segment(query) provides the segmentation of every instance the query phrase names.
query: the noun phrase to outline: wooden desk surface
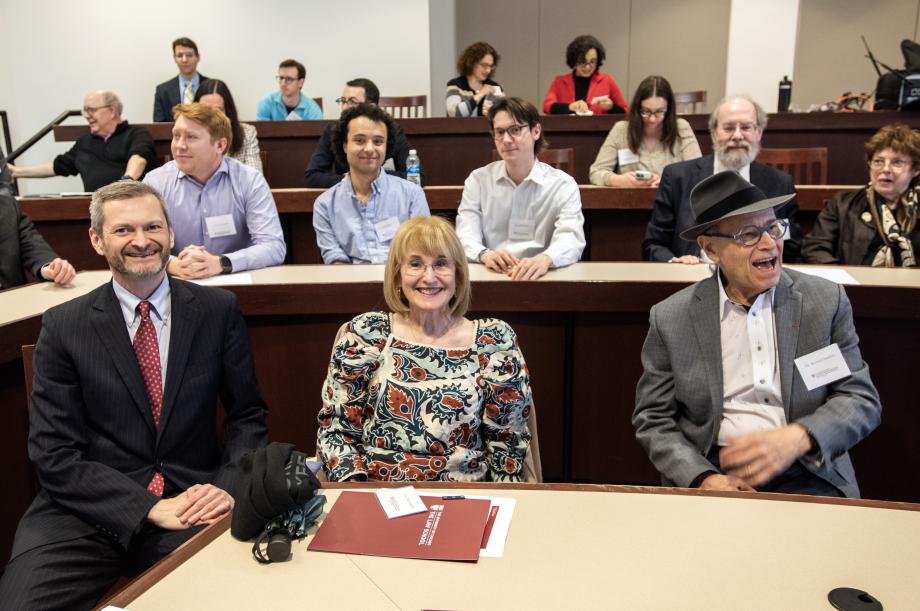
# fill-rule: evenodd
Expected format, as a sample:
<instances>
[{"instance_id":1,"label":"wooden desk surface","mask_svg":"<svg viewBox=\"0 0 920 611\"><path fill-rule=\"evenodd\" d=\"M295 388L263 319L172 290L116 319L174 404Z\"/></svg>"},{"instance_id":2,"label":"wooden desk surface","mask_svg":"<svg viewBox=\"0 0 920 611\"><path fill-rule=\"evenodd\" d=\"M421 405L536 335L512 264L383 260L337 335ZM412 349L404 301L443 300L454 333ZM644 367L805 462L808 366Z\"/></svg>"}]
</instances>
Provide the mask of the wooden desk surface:
<instances>
[{"instance_id":1,"label":"wooden desk surface","mask_svg":"<svg viewBox=\"0 0 920 611\"><path fill-rule=\"evenodd\" d=\"M289 562L263 566L251 559L251 543L235 541L227 530L168 575L160 576L156 568L133 584L133 590L112 601L135 611L173 609L333 608L338 609L554 609L577 608L676 609L828 609L827 592L839 586L859 587L879 599L887 610L915 608L920 589L915 576L920 557L920 506L838 501L834 503L783 495L705 495L660 489L592 486L478 487L423 485L423 494L473 494L512 497L517 500L503 559L483 558L477 563L443 562L312 552L305 549L312 535L294 544ZM328 512L342 488L325 490Z\"/></svg>"}]
</instances>

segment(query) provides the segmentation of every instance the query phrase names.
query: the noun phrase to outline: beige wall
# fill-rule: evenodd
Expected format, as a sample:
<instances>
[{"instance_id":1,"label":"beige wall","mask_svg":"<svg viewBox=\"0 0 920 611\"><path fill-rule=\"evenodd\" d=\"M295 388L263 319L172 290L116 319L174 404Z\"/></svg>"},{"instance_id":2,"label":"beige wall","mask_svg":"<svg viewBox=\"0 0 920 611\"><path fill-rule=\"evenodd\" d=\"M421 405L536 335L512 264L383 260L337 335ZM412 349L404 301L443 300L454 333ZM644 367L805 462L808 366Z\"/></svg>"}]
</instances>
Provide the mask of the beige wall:
<instances>
[{"instance_id":1,"label":"beige wall","mask_svg":"<svg viewBox=\"0 0 920 611\"><path fill-rule=\"evenodd\" d=\"M846 91L869 93L875 89L877 75L869 60L864 57L866 53L860 38L861 34L865 36L876 58L894 68L903 68L904 64L899 42L905 38L915 39L918 29L918 15L920 8L919 0L883 0L879 2L867 2L863 0L802 0L800 5L799 28L796 53L792 102L805 110L813 103L820 104L834 99Z\"/></svg>"},{"instance_id":2,"label":"beige wall","mask_svg":"<svg viewBox=\"0 0 920 611\"><path fill-rule=\"evenodd\" d=\"M589 33L597 37L606 47L607 59L603 70L615 77L628 101L638 83L647 75L658 74L667 77L677 91L707 89L711 102L721 97L724 88L730 0L695 0L688 2L669 0L570 0L563 2L548 0L463 0L456 5L457 55L472 42L483 39L494 45L503 59L495 78L509 94L523 97L539 107L554 77L570 70L565 63L565 47L577 35Z\"/></svg>"}]
</instances>

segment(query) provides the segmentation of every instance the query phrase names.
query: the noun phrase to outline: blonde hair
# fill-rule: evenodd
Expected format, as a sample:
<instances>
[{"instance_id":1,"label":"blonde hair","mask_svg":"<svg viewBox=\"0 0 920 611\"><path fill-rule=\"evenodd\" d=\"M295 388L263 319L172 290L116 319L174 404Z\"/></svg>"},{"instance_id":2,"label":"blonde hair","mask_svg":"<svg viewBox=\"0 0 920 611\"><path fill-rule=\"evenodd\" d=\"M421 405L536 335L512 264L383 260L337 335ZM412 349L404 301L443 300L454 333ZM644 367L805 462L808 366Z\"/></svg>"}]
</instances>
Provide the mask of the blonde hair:
<instances>
[{"instance_id":1,"label":"blonde hair","mask_svg":"<svg viewBox=\"0 0 920 611\"><path fill-rule=\"evenodd\" d=\"M471 298L471 291L468 266L463 248L450 222L440 217L431 217L417 216L409 219L400 226L391 243L385 270L383 292L387 305L393 313L406 313L410 310L408 301L401 291L401 268L411 250L429 256L445 255L453 261L455 266L455 292L450 301L451 316L463 316L468 310Z\"/></svg>"},{"instance_id":2,"label":"blonde hair","mask_svg":"<svg viewBox=\"0 0 920 611\"><path fill-rule=\"evenodd\" d=\"M204 126L210 135L213 143L224 137L227 142L226 151L230 150L233 140L231 123L228 117L218 108L196 102L189 104L179 104L172 108L174 120L182 117L199 123Z\"/></svg>"}]
</instances>

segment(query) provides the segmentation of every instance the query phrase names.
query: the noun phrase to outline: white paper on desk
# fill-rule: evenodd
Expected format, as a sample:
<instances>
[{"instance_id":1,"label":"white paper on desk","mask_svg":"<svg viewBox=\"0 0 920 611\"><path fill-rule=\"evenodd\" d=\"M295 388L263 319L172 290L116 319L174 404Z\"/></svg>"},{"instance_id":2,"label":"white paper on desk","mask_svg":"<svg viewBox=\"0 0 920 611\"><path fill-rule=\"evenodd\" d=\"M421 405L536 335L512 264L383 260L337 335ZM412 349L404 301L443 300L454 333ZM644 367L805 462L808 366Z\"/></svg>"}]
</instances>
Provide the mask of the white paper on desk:
<instances>
[{"instance_id":1,"label":"white paper on desk","mask_svg":"<svg viewBox=\"0 0 920 611\"><path fill-rule=\"evenodd\" d=\"M375 492L379 503L389 519L428 511L428 508L422 500L416 490L411 486L397 488L386 488L380 489Z\"/></svg>"},{"instance_id":2,"label":"white paper on desk","mask_svg":"<svg viewBox=\"0 0 920 611\"><path fill-rule=\"evenodd\" d=\"M491 502L491 507L498 507L498 512L493 525L485 548L480 550L480 557L502 558L506 540L516 503L516 499L512 498L477 496L464 495L466 499L485 499Z\"/></svg>"},{"instance_id":3,"label":"white paper on desk","mask_svg":"<svg viewBox=\"0 0 920 611\"><path fill-rule=\"evenodd\" d=\"M110 605L102 609L101 611L129 611L125 608L117 607Z\"/></svg>"},{"instance_id":4,"label":"white paper on desk","mask_svg":"<svg viewBox=\"0 0 920 611\"><path fill-rule=\"evenodd\" d=\"M854 285L860 284L854 277L845 270L833 267L821 267L815 266L801 265L795 267L795 270L803 273L821 277L839 284Z\"/></svg>"},{"instance_id":5,"label":"white paper on desk","mask_svg":"<svg viewBox=\"0 0 920 611\"><path fill-rule=\"evenodd\" d=\"M191 281L203 286L223 286L246 285L252 285L253 281L250 273L238 273L234 274L218 275L209 278L197 279Z\"/></svg>"}]
</instances>

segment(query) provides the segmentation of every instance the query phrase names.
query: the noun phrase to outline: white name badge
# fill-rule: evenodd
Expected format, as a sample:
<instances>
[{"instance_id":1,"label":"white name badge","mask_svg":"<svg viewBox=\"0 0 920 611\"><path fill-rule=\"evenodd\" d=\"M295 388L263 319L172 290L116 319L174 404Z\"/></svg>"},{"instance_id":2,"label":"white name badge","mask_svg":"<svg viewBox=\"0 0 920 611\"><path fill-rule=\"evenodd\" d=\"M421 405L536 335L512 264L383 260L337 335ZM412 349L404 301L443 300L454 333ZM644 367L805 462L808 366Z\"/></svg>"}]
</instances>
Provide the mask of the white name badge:
<instances>
[{"instance_id":1,"label":"white name badge","mask_svg":"<svg viewBox=\"0 0 920 611\"><path fill-rule=\"evenodd\" d=\"M522 241L529 241L533 239L535 230L535 219L511 219L509 222L509 238L513 240Z\"/></svg>"},{"instance_id":2,"label":"white name badge","mask_svg":"<svg viewBox=\"0 0 920 611\"><path fill-rule=\"evenodd\" d=\"M302 117L295 111L297 110L293 110L286 116L285 120L288 121L295 121L302 120Z\"/></svg>"},{"instance_id":3,"label":"white name badge","mask_svg":"<svg viewBox=\"0 0 920 611\"><path fill-rule=\"evenodd\" d=\"M214 238L236 235L236 230L233 218L231 214L225 214L216 216L208 217L205 220L209 237Z\"/></svg>"},{"instance_id":4,"label":"white name badge","mask_svg":"<svg viewBox=\"0 0 920 611\"><path fill-rule=\"evenodd\" d=\"M400 224L399 218L394 216L375 223L375 228L378 238L382 242L386 242L391 240L395 234Z\"/></svg>"},{"instance_id":5,"label":"white name badge","mask_svg":"<svg viewBox=\"0 0 920 611\"><path fill-rule=\"evenodd\" d=\"M848 367L836 343L795 359L794 362L808 390L810 391L848 376L852 373Z\"/></svg>"},{"instance_id":6,"label":"white name badge","mask_svg":"<svg viewBox=\"0 0 920 611\"><path fill-rule=\"evenodd\" d=\"M621 166L638 163L639 159L638 155L628 148L618 149L618 164Z\"/></svg>"},{"instance_id":7,"label":"white name badge","mask_svg":"<svg viewBox=\"0 0 920 611\"><path fill-rule=\"evenodd\" d=\"M375 493L380 504L389 519L422 512L427 511L427 508L415 489L411 486L401 488L381 489Z\"/></svg>"}]
</instances>

